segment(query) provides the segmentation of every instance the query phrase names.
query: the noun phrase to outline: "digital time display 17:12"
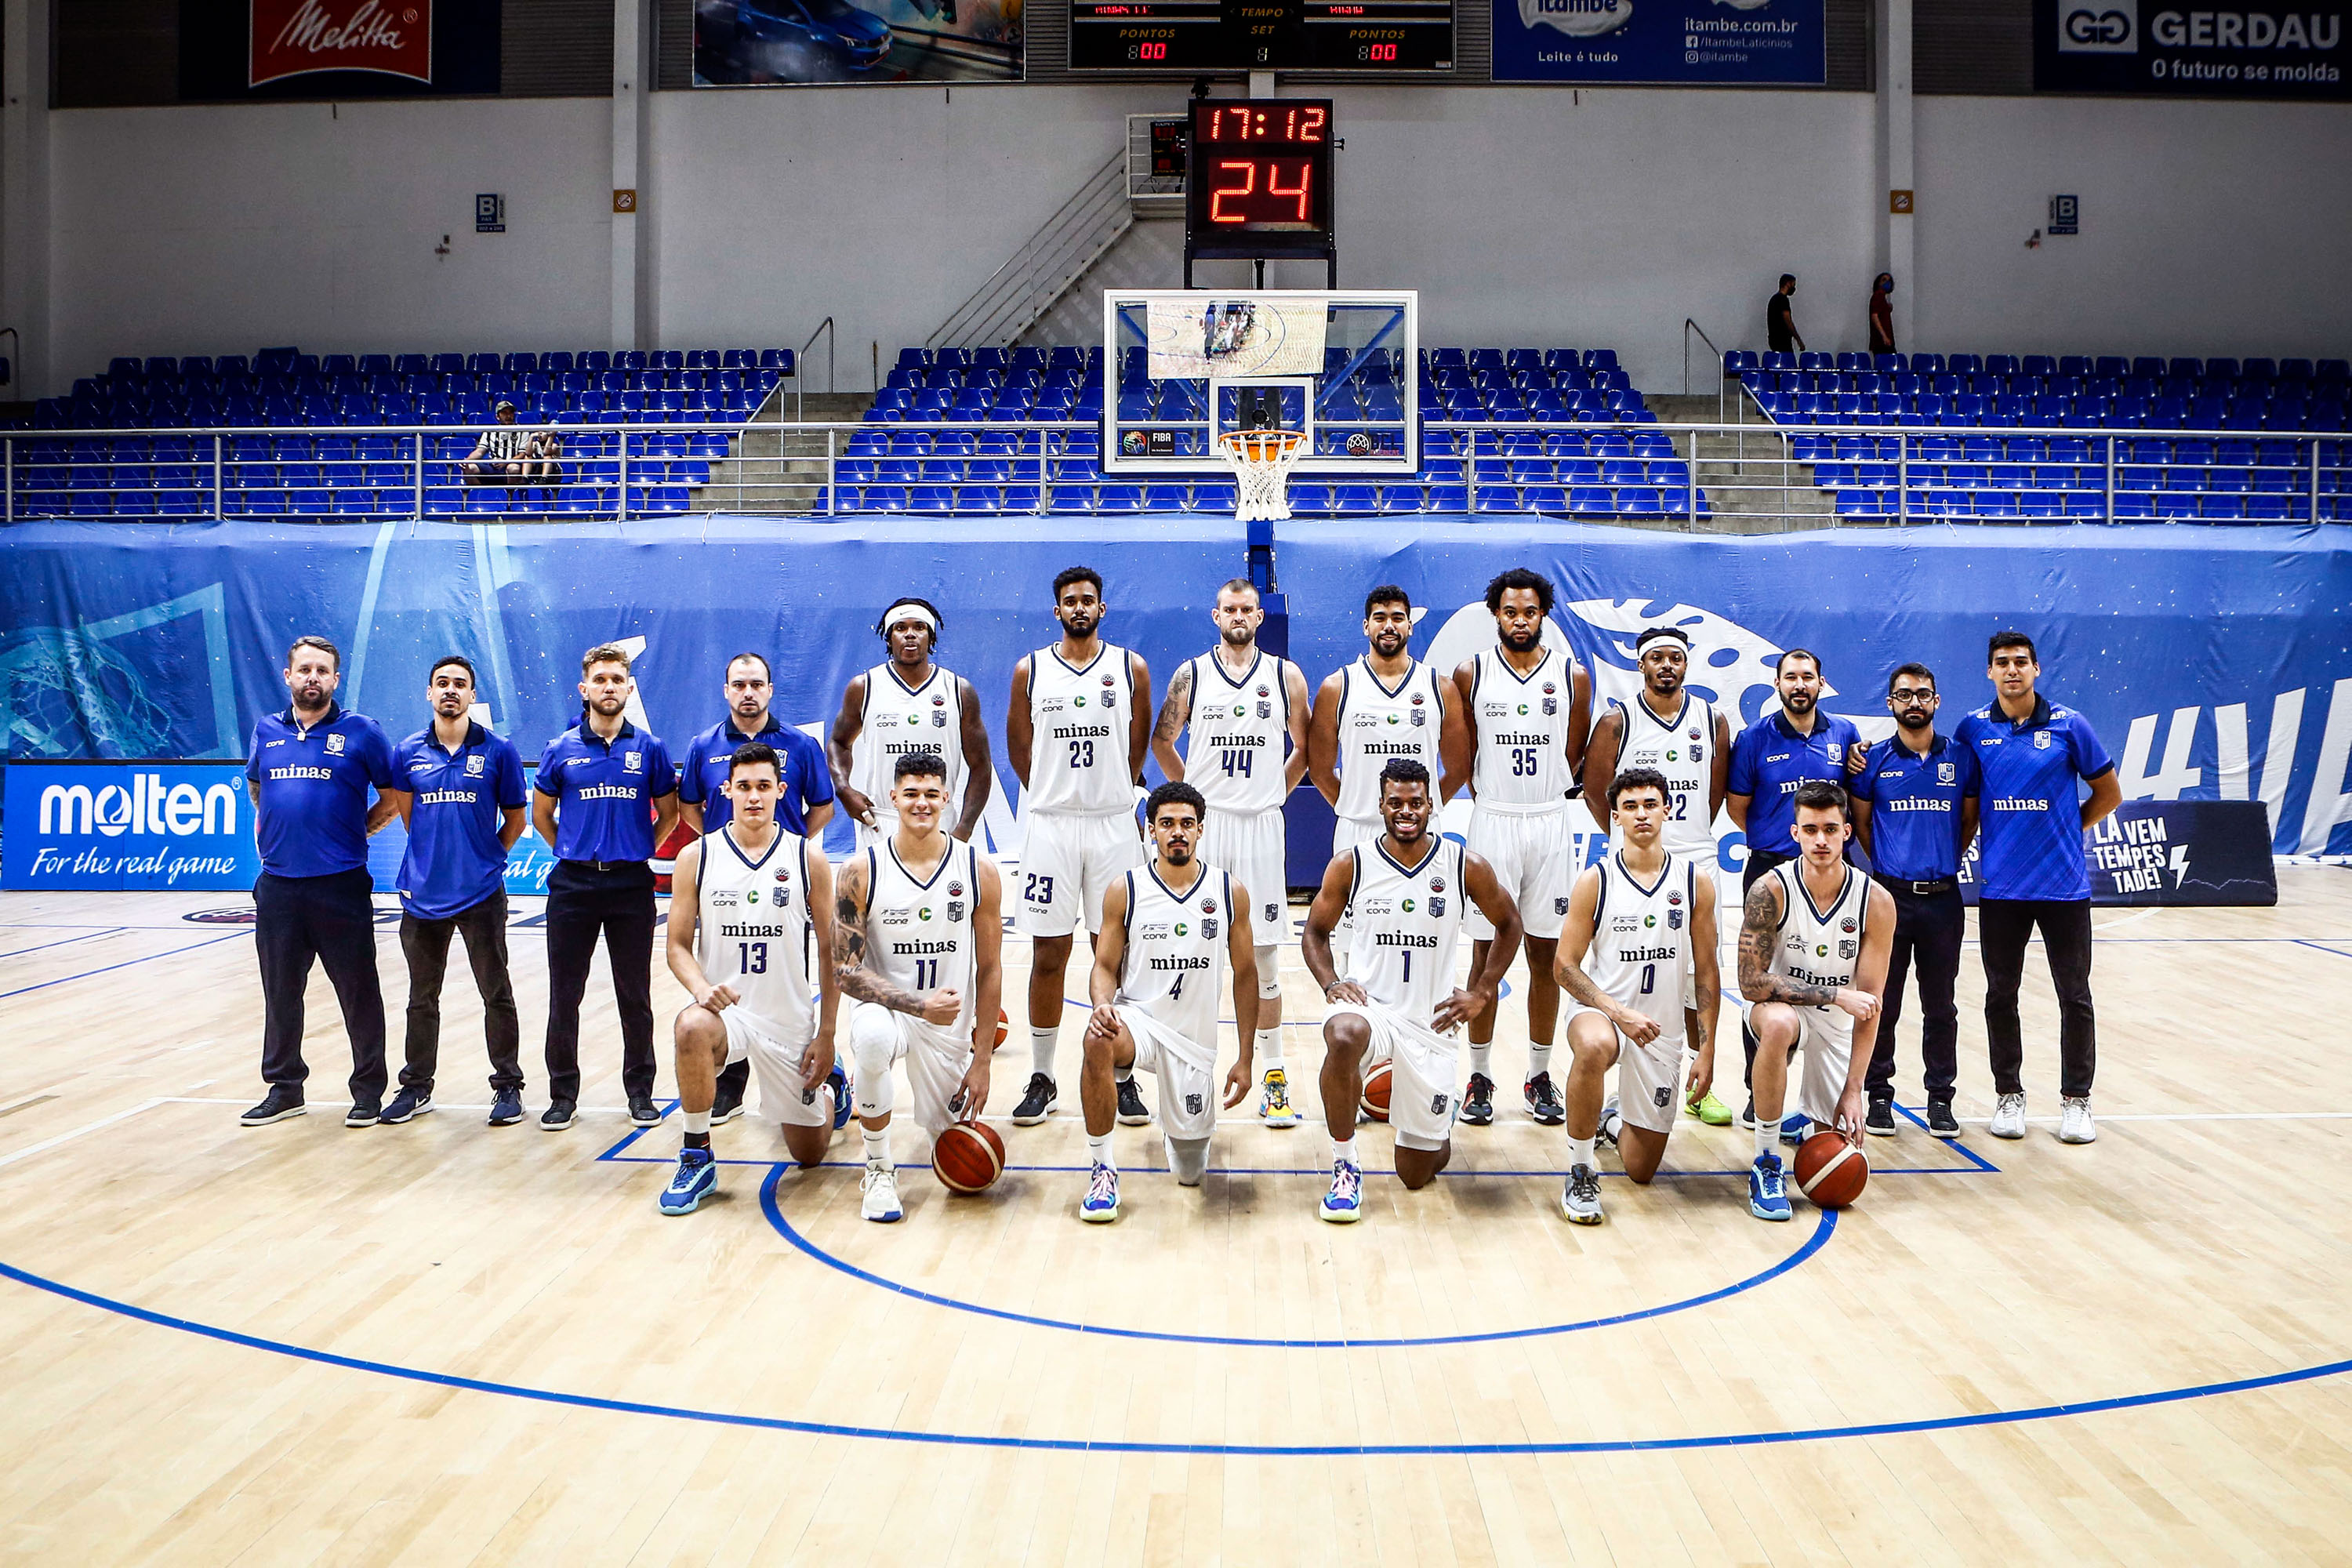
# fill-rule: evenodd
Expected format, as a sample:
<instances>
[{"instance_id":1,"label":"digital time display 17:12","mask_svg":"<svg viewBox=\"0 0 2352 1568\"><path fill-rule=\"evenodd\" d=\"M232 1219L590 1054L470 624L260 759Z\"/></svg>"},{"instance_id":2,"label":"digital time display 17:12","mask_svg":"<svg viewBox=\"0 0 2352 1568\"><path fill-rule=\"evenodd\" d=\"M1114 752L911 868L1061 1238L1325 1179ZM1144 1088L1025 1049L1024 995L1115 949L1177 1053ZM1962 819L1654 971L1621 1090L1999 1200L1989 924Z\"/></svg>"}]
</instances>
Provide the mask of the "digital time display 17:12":
<instances>
[{"instance_id":1,"label":"digital time display 17:12","mask_svg":"<svg viewBox=\"0 0 2352 1568\"><path fill-rule=\"evenodd\" d=\"M1194 256L1323 256L1329 250L1332 216L1332 106L1328 100L1193 100L1187 176L1188 239Z\"/></svg>"}]
</instances>

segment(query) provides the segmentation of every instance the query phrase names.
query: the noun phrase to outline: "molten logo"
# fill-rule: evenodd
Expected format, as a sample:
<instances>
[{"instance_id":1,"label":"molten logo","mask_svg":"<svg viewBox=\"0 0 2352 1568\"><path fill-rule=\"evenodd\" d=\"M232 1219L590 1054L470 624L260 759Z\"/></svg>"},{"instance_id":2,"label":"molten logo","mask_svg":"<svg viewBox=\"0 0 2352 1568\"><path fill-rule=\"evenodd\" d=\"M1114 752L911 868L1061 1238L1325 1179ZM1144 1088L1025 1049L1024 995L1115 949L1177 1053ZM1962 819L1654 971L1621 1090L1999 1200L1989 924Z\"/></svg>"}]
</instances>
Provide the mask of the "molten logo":
<instances>
[{"instance_id":1,"label":"molten logo","mask_svg":"<svg viewBox=\"0 0 2352 1568\"><path fill-rule=\"evenodd\" d=\"M432 80L432 0L251 0L249 85L259 86L274 80L319 71L354 70L390 75L428 83Z\"/></svg>"}]
</instances>

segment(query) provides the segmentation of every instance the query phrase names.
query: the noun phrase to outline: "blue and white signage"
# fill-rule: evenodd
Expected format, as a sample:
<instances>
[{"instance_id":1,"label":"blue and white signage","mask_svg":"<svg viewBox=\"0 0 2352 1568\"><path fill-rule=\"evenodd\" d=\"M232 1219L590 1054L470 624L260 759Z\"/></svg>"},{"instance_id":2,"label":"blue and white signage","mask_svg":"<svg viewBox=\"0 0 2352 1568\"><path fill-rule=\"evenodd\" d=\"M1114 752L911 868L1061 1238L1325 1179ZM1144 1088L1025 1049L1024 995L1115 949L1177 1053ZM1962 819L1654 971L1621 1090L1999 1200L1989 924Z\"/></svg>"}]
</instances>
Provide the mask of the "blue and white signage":
<instances>
[{"instance_id":1,"label":"blue and white signage","mask_svg":"<svg viewBox=\"0 0 2352 1568\"><path fill-rule=\"evenodd\" d=\"M1492 77L1498 81L1595 84L1746 85L1822 85L1827 79L1823 0L1495 0Z\"/></svg>"},{"instance_id":2,"label":"blue and white signage","mask_svg":"<svg viewBox=\"0 0 2352 1568\"><path fill-rule=\"evenodd\" d=\"M0 838L0 883L10 889L226 890L250 889L261 868L246 783L240 763L38 763L18 760L6 766L5 835Z\"/></svg>"}]
</instances>

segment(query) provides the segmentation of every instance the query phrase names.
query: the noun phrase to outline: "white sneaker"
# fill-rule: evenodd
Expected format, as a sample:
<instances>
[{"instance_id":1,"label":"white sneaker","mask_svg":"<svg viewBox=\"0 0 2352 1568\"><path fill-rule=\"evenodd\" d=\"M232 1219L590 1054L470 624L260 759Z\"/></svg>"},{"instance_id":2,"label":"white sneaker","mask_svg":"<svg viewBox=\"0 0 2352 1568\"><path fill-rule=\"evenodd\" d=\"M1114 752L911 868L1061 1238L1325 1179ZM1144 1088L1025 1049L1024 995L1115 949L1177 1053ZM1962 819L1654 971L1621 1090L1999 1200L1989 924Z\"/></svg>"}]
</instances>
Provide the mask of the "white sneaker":
<instances>
[{"instance_id":1,"label":"white sneaker","mask_svg":"<svg viewBox=\"0 0 2352 1568\"><path fill-rule=\"evenodd\" d=\"M1990 1121L1989 1131L1993 1137L2013 1140L2025 1136L2025 1117L2026 1097L2021 1092L1998 1095L1995 1113Z\"/></svg>"},{"instance_id":2,"label":"white sneaker","mask_svg":"<svg viewBox=\"0 0 2352 1568\"><path fill-rule=\"evenodd\" d=\"M2063 1097L2061 1123L2057 1135L2062 1143L2083 1144L2095 1142L2097 1135L2090 1108L2089 1098L2085 1097Z\"/></svg>"},{"instance_id":3,"label":"white sneaker","mask_svg":"<svg viewBox=\"0 0 2352 1568\"><path fill-rule=\"evenodd\" d=\"M866 1220L877 1223L896 1223L904 1216L897 1188L895 1165L886 1160L868 1160L861 1183L862 1215Z\"/></svg>"}]
</instances>

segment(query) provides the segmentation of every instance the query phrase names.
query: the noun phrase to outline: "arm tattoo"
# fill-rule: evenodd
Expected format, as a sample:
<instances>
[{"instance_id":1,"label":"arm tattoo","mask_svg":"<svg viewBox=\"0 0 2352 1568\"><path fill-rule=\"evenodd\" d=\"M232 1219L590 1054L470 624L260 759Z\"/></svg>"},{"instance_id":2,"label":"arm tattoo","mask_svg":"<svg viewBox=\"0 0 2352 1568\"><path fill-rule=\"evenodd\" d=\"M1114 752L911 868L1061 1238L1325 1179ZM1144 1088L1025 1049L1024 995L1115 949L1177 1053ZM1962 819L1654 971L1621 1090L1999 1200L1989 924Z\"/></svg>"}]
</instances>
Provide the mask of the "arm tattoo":
<instances>
[{"instance_id":1,"label":"arm tattoo","mask_svg":"<svg viewBox=\"0 0 2352 1568\"><path fill-rule=\"evenodd\" d=\"M894 984L866 965L867 949L864 908L865 877L862 863L855 860L843 868L837 885L835 963L836 983L843 995L878 1004L896 1012L914 1014L921 1012L923 997Z\"/></svg>"},{"instance_id":2,"label":"arm tattoo","mask_svg":"<svg viewBox=\"0 0 2352 1568\"><path fill-rule=\"evenodd\" d=\"M1163 701L1153 733L1156 739L1172 745L1189 718L1192 680L1192 667L1189 661L1180 667L1171 679Z\"/></svg>"},{"instance_id":3,"label":"arm tattoo","mask_svg":"<svg viewBox=\"0 0 2352 1568\"><path fill-rule=\"evenodd\" d=\"M1831 1005L1834 1000L1833 990L1800 984L1787 976L1770 973L1769 966L1780 915L1769 883L1759 879L1747 896L1738 945L1741 994L1751 1002L1778 1001L1795 1005Z\"/></svg>"},{"instance_id":4,"label":"arm tattoo","mask_svg":"<svg viewBox=\"0 0 2352 1568\"><path fill-rule=\"evenodd\" d=\"M1693 1043L1695 1047L1705 1047L1710 1040L1708 1019L1720 1005L1718 988L1698 981L1694 976L1694 1017L1697 1037Z\"/></svg>"},{"instance_id":5,"label":"arm tattoo","mask_svg":"<svg viewBox=\"0 0 2352 1568\"><path fill-rule=\"evenodd\" d=\"M1612 1001L1595 984L1580 964L1572 964L1563 962L1556 965L1559 982L1578 1003L1607 1013Z\"/></svg>"}]
</instances>

